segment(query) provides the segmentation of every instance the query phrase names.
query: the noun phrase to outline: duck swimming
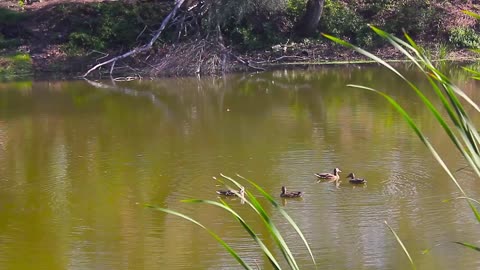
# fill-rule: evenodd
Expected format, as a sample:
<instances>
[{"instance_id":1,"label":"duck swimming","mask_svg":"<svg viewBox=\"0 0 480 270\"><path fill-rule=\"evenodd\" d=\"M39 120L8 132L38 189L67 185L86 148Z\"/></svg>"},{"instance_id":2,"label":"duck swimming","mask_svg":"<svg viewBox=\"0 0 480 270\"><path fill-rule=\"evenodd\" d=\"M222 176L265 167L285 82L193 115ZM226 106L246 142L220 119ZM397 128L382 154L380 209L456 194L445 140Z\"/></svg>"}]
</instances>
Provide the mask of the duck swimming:
<instances>
[{"instance_id":1,"label":"duck swimming","mask_svg":"<svg viewBox=\"0 0 480 270\"><path fill-rule=\"evenodd\" d=\"M299 191L291 192L287 192L287 188L284 186L283 185L281 189L282 191L279 197L286 198L298 198L303 196L304 192Z\"/></svg>"},{"instance_id":2,"label":"duck swimming","mask_svg":"<svg viewBox=\"0 0 480 270\"><path fill-rule=\"evenodd\" d=\"M333 174L331 173L315 173L315 176L321 179L326 179L334 181L334 180L338 180L340 178L338 173L342 171L338 168L336 168L333 170Z\"/></svg>"},{"instance_id":3,"label":"duck swimming","mask_svg":"<svg viewBox=\"0 0 480 270\"><path fill-rule=\"evenodd\" d=\"M218 190L215 192L219 195L226 196L237 196L237 194L243 197L245 192L245 191L244 187L241 187L239 191L229 190Z\"/></svg>"},{"instance_id":4,"label":"duck swimming","mask_svg":"<svg viewBox=\"0 0 480 270\"><path fill-rule=\"evenodd\" d=\"M365 179L361 178L356 178L354 173L353 172L351 173L346 177L351 179L349 179L350 184L351 183L356 184L363 184L367 182Z\"/></svg>"}]
</instances>

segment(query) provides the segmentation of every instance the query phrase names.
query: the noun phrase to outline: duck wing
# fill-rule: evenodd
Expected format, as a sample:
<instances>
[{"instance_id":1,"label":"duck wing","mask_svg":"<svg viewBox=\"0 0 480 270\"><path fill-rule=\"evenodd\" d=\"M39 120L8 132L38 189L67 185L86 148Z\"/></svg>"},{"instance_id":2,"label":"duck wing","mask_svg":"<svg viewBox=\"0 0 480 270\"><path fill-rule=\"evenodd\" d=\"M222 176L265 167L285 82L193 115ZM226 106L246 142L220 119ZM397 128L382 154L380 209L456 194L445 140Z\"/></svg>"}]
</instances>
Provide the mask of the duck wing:
<instances>
[{"instance_id":1,"label":"duck wing","mask_svg":"<svg viewBox=\"0 0 480 270\"><path fill-rule=\"evenodd\" d=\"M314 175L319 178L325 179L334 177L334 175L330 173L315 173Z\"/></svg>"},{"instance_id":2,"label":"duck wing","mask_svg":"<svg viewBox=\"0 0 480 270\"><path fill-rule=\"evenodd\" d=\"M362 184L368 182L364 179L356 178L354 179L352 179L348 180L352 183L357 184Z\"/></svg>"},{"instance_id":3,"label":"duck wing","mask_svg":"<svg viewBox=\"0 0 480 270\"><path fill-rule=\"evenodd\" d=\"M236 194L231 190L218 190L215 192L219 195L228 196L233 196Z\"/></svg>"}]
</instances>

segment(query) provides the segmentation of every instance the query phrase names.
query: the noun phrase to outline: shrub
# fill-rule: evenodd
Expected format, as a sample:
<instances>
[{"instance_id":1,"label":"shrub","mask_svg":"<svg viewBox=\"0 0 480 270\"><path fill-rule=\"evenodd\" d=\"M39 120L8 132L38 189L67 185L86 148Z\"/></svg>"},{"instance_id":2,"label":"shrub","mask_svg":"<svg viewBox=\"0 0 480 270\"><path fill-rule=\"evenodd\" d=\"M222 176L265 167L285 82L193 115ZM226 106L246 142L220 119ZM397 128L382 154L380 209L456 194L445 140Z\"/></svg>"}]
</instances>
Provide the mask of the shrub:
<instances>
[{"instance_id":1,"label":"shrub","mask_svg":"<svg viewBox=\"0 0 480 270\"><path fill-rule=\"evenodd\" d=\"M326 0L325 3L322 18L320 22L320 27L322 32L325 32L333 35L339 37L347 38L351 39L354 35L360 28L360 26L365 24L362 18L352 10L341 2L330 0Z\"/></svg>"},{"instance_id":2,"label":"shrub","mask_svg":"<svg viewBox=\"0 0 480 270\"><path fill-rule=\"evenodd\" d=\"M453 28L449 33L449 42L454 46L458 48L480 48L480 36L474 29L462 27L456 27L458 28Z\"/></svg>"},{"instance_id":3,"label":"shrub","mask_svg":"<svg viewBox=\"0 0 480 270\"><path fill-rule=\"evenodd\" d=\"M325 3L324 10L320 24L321 31L335 36L344 38L355 44L366 47L370 47L374 46L379 38L370 31L364 18L354 10L358 7L354 4L347 6L340 2L331 0L327 0Z\"/></svg>"},{"instance_id":4,"label":"shrub","mask_svg":"<svg viewBox=\"0 0 480 270\"><path fill-rule=\"evenodd\" d=\"M286 12L291 19L292 20L297 20L304 14L306 6L306 0L288 0L286 6Z\"/></svg>"}]
</instances>

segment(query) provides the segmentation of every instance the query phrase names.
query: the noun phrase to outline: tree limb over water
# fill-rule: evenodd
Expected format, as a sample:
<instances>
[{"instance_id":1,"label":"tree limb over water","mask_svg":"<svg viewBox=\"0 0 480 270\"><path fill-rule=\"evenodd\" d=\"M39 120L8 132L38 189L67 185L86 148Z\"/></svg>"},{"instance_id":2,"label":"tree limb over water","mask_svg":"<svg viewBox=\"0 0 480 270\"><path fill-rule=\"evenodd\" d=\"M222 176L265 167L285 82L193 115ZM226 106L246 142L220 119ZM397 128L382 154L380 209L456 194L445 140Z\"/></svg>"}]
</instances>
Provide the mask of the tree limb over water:
<instances>
[{"instance_id":1,"label":"tree limb over water","mask_svg":"<svg viewBox=\"0 0 480 270\"><path fill-rule=\"evenodd\" d=\"M173 9L162 22L161 26L159 28L155 33L151 40L146 44L142 46L134 48L128 52L105 61L96 65L87 71L82 77L86 77L93 71L105 65L112 63L111 69L109 74L111 75L113 71L114 66L117 61L128 57L151 49L154 43L160 36L163 31L171 19L176 15L177 11L182 5L186 0L177 0L174 8Z\"/></svg>"}]
</instances>

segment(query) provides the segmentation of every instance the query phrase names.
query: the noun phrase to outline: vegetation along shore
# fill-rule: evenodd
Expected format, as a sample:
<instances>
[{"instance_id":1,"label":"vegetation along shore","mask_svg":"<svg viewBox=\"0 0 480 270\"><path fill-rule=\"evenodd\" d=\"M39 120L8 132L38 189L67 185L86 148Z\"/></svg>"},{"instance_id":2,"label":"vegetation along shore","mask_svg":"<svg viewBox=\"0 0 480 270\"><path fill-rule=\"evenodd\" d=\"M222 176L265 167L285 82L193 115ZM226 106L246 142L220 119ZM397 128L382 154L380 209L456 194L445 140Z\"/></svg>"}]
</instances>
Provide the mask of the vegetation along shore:
<instances>
[{"instance_id":1,"label":"vegetation along shore","mask_svg":"<svg viewBox=\"0 0 480 270\"><path fill-rule=\"evenodd\" d=\"M479 22L463 13L464 9L477 13L480 8L473 1L407 0L396 1L308 0L224 0L220 1L208 0L154 0L150 1L130 0L115 1L83 0L5 0L0 2L0 77L4 79L21 77L58 76L96 76L100 74L125 75L132 77L151 77L176 75L217 74L241 70L260 71L286 65L290 66L311 64L352 63L364 61L365 57L344 48L322 37L321 33L326 33L343 39L374 52L386 59L403 60L404 56L400 55L369 29L369 24L400 36L404 30L428 51L433 59L448 60L474 61L477 56L468 49L480 47Z\"/></svg>"}]
</instances>

